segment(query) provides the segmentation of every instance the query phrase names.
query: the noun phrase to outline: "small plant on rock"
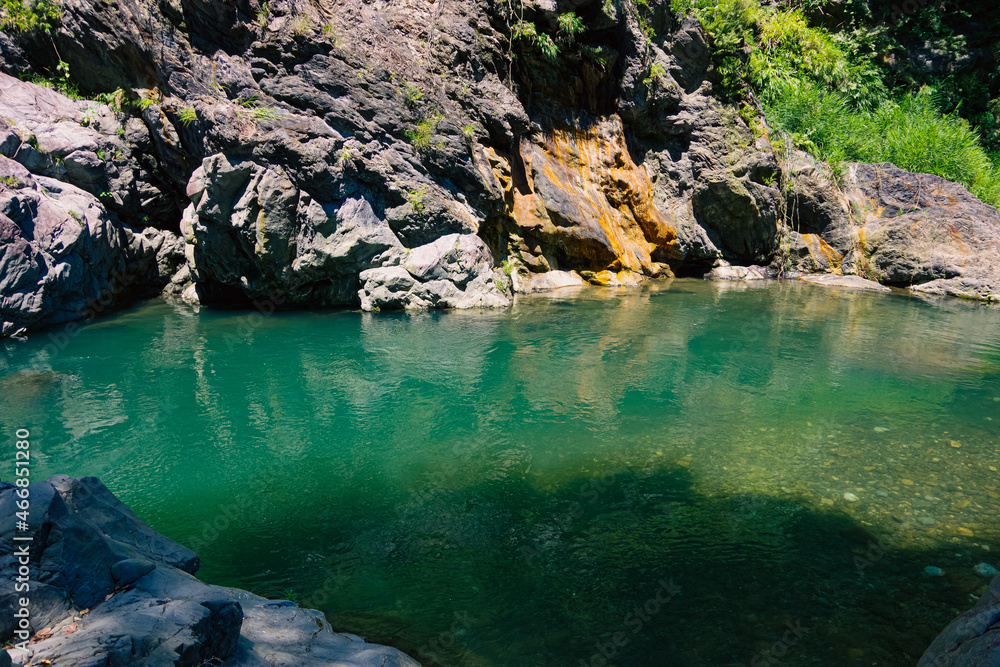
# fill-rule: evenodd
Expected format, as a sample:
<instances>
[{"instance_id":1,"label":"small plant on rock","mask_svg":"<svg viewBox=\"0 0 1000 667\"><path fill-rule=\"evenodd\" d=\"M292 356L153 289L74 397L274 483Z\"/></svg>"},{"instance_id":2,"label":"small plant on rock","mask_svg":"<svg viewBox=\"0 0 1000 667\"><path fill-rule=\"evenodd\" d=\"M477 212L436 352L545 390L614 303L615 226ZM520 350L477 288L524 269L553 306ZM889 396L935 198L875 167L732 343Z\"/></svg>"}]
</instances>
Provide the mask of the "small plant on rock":
<instances>
[{"instance_id":1,"label":"small plant on rock","mask_svg":"<svg viewBox=\"0 0 1000 667\"><path fill-rule=\"evenodd\" d=\"M559 31L571 39L577 35L585 31L585 26L582 19L574 12L568 12L558 16Z\"/></svg>"},{"instance_id":2,"label":"small plant on rock","mask_svg":"<svg viewBox=\"0 0 1000 667\"><path fill-rule=\"evenodd\" d=\"M409 190L406 195L407 200L411 205L414 212L419 213L424 211L423 199L426 191L426 186L421 185L418 189Z\"/></svg>"},{"instance_id":3,"label":"small plant on rock","mask_svg":"<svg viewBox=\"0 0 1000 667\"><path fill-rule=\"evenodd\" d=\"M193 107L185 107L180 110L178 117L181 122L186 126L189 126L198 119L196 111Z\"/></svg>"},{"instance_id":4,"label":"small plant on rock","mask_svg":"<svg viewBox=\"0 0 1000 667\"><path fill-rule=\"evenodd\" d=\"M415 129L406 131L405 134L413 146L421 150L428 148L437 125L444 117L440 114L435 114L431 116L423 119L418 122Z\"/></svg>"}]
</instances>

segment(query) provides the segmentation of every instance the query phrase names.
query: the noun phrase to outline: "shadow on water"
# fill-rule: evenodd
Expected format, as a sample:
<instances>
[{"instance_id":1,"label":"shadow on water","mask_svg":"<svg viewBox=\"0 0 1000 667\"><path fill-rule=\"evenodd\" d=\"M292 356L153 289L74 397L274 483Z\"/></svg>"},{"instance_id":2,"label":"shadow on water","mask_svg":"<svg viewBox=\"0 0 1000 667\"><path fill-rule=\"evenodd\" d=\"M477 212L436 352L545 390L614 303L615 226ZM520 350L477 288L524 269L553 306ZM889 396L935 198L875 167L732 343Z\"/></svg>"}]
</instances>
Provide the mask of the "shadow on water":
<instances>
[{"instance_id":1,"label":"shadow on water","mask_svg":"<svg viewBox=\"0 0 1000 667\"><path fill-rule=\"evenodd\" d=\"M431 490L408 506L380 507L367 517L368 528L358 532L358 514L330 511L323 525L284 525L285 534L306 541L297 546L310 562L294 564L285 581L298 592L300 604L324 609L333 625L405 650L426 665L679 665L913 665L934 636L987 585L972 572L971 554L946 545L933 549L909 549L893 531L877 531L833 509L821 514L791 500L759 494L705 496L692 489L692 473L683 466L638 473L628 469L569 480L553 488L537 489L525 480L486 481L458 491ZM227 545L225 550L267 560L271 547L248 543ZM929 564L945 569L944 577L930 577L921 571ZM288 591L273 585L257 592L281 598ZM339 606L345 601L368 600L369 608ZM274 561L274 567L288 569L288 559Z\"/></svg>"}]
</instances>

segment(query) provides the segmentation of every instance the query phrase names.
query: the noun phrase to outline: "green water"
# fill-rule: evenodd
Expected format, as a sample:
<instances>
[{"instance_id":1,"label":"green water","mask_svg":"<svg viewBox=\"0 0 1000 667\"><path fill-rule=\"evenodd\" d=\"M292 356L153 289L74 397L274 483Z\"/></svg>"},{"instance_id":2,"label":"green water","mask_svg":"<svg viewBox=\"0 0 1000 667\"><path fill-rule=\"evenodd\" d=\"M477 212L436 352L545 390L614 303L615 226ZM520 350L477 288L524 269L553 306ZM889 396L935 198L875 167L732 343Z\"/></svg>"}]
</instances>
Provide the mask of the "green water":
<instances>
[{"instance_id":1,"label":"green water","mask_svg":"<svg viewBox=\"0 0 1000 667\"><path fill-rule=\"evenodd\" d=\"M352 312L293 313L262 317L240 312L200 312L156 302L87 326L58 351L46 334L4 343L0 363L0 420L11 440L14 428L32 429L36 479L55 473L96 475L157 530L201 553L203 580L297 601L324 611L335 627L400 647L430 665L601 665L601 645L614 665L912 665L934 635L988 583L971 569L981 560L999 566L1000 310L954 301L930 303L908 296L842 292L793 283L754 288L679 279L636 290L586 289L520 299L511 311L366 315ZM944 569L942 578L922 573L928 564Z\"/></svg>"}]
</instances>

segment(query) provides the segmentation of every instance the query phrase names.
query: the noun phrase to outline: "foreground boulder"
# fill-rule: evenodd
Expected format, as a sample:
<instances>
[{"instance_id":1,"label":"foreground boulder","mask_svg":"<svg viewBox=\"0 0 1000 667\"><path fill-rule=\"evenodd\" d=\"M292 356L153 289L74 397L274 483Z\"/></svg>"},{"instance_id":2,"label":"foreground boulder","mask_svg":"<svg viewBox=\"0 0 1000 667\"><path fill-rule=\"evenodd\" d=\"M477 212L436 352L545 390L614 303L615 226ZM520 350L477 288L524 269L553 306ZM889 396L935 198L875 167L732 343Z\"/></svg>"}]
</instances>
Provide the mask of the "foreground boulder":
<instances>
[{"instance_id":1,"label":"foreground boulder","mask_svg":"<svg viewBox=\"0 0 1000 667\"><path fill-rule=\"evenodd\" d=\"M1000 667L1000 575L992 582L973 608L957 618L932 642L919 661L917 667Z\"/></svg>"},{"instance_id":2,"label":"foreground boulder","mask_svg":"<svg viewBox=\"0 0 1000 667\"><path fill-rule=\"evenodd\" d=\"M12 484L0 483L0 569L4 576L0 597L0 641L12 640L22 647L7 650L14 665L48 664L88 667L128 665L197 667L206 664L303 667L325 665L406 667L418 664L396 649L368 643L354 635L334 633L321 612L299 608L291 602L268 600L240 590L207 585L192 576L200 564L196 553L154 532L94 477L77 479L59 475L29 486L31 507L28 530L17 529L15 521L17 490ZM29 596L30 640L16 634L20 597ZM30 592L14 591L20 560L28 561ZM29 556L18 555L26 543Z\"/></svg>"}]
</instances>

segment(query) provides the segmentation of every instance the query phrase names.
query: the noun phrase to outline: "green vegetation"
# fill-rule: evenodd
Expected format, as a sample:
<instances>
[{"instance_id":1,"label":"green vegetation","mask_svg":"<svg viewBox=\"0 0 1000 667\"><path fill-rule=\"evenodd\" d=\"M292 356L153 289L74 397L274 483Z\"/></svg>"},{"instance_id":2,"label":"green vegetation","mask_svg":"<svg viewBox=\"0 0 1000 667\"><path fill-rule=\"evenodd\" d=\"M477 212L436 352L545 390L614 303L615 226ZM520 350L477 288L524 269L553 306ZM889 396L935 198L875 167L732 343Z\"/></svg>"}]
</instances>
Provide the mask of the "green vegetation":
<instances>
[{"instance_id":1,"label":"green vegetation","mask_svg":"<svg viewBox=\"0 0 1000 667\"><path fill-rule=\"evenodd\" d=\"M436 113L417 121L415 129L406 131L405 134L413 146L421 150L429 147L431 139L437 126L444 117L441 113Z\"/></svg>"},{"instance_id":2,"label":"green vegetation","mask_svg":"<svg viewBox=\"0 0 1000 667\"><path fill-rule=\"evenodd\" d=\"M553 60L557 58L559 53L559 46L546 34L538 31L534 23L521 20L515 23L512 27L512 40L522 41L536 46L547 59Z\"/></svg>"},{"instance_id":3,"label":"green vegetation","mask_svg":"<svg viewBox=\"0 0 1000 667\"><path fill-rule=\"evenodd\" d=\"M13 188L17 188L21 186L21 183L19 179L13 176L7 176L0 179L0 183L8 187Z\"/></svg>"},{"instance_id":4,"label":"green vegetation","mask_svg":"<svg viewBox=\"0 0 1000 667\"><path fill-rule=\"evenodd\" d=\"M558 16L559 31L571 39L585 30L585 26L581 18L575 12L569 12Z\"/></svg>"},{"instance_id":5,"label":"green vegetation","mask_svg":"<svg viewBox=\"0 0 1000 667\"><path fill-rule=\"evenodd\" d=\"M514 259L508 258L502 262L502 270L506 275L510 276L516 267L516 263Z\"/></svg>"},{"instance_id":6,"label":"green vegetation","mask_svg":"<svg viewBox=\"0 0 1000 667\"><path fill-rule=\"evenodd\" d=\"M51 32L60 22L62 13L61 8L55 3L48 0L38 0L30 3L17 0L0 0L0 28L21 32L41 31L47 33Z\"/></svg>"},{"instance_id":7,"label":"green vegetation","mask_svg":"<svg viewBox=\"0 0 1000 667\"><path fill-rule=\"evenodd\" d=\"M179 111L178 118L185 126L189 126L198 119L196 111L193 107L184 107Z\"/></svg>"},{"instance_id":8,"label":"green vegetation","mask_svg":"<svg viewBox=\"0 0 1000 667\"><path fill-rule=\"evenodd\" d=\"M1000 204L1000 173L980 144L978 136L965 119L941 114L934 93L928 89L905 95L902 99L882 104L875 111L851 110L847 98L836 92L823 90L811 84L782 91L768 106L768 117L774 125L790 133L793 141L836 167L843 160L879 163L888 162L908 171L935 174L963 184L980 199L993 205Z\"/></svg>"},{"instance_id":9,"label":"green vegetation","mask_svg":"<svg viewBox=\"0 0 1000 667\"><path fill-rule=\"evenodd\" d=\"M409 190L406 195L406 199L411 205L414 212L419 213L424 211L423 199L426 191L426 186L422 185L417 189Z\"/></svg>"},{"instance_id":10,"label":"green vegetation","mask_svg":"<svg viewBox=\"0 0 1000 667\"><path fill-rule=\"evenodd\" d=\"M649 87L656 79L665 75L667 70L659 63L652 63L649 74L642 82Z\"/></svg>"},{"instance_id":11,"label":"green vegetation","mask_svg":"<svg viewBox=\"0 0 1000 667\"><path fill-rule=\"evenodd\" d=\"M406 99L406 105L412 109L416 108L424 96L422 91L414 84L408 81L404 80L402 84L402 89Z\"/></svg>"},{"instance_id":12,"label":"green vegetation","mask_svg":"<svg viewBox=\"0 0 1000 667\"><path fill-rule=\"evenodd\" d=\"M933 8L939 16L924 27L913 26L911 16L881 24L877 0L867 4L859 0L809 0L805 2L785 0L765 5L759 0L672 0L672 9L697 16L711 36L717 75L724 95L744 105L740 113L753 128L755 116L763 112L782 137L772 137L774 143L790 142L831 163L836 175L841 161L889 162L909 171L929 173L962 183L985 202L1000 205L1000 172L996 158L987 151L1000 151L1000 136L995 148L991 133L1000 131L1000 100L989 100L988 90L979 87L979 108L996 109L998 117L995 129L981 111L974 118L976 126L960 115L963 100L956 98L957 79L950 71L937 77L907 75L905 67L889 67L887 54L897 53L896 60L909 59L906 48L919 49L931 43L930 36L948 34L940 8ZM961 57L966 44L952 32L952 42L938 40L940 58Z\"/></svg>"}]
</instances>

